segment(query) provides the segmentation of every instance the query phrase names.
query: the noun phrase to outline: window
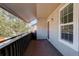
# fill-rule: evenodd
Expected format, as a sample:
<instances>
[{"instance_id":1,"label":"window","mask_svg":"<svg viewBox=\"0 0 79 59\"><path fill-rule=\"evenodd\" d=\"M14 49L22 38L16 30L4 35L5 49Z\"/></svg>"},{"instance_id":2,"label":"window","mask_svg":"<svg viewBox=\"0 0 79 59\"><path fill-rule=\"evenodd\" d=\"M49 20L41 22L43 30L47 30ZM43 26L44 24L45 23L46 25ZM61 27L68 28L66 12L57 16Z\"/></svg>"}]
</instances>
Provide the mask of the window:
<instances>
[{"instance_id":1,"label":"window","mask_svg":"<svg viewBox=\"0 0 79 59\"><path fill-rule=\"evenodd\" d=\"M30 28L28 25L29 24L25 22L19 18L10 13L5 10L1 8L0 9L0 37L9 38L7 37L12 37L18 35L22 33L29 32Z\"/></svg>"},{"instance_id":2,"label":"window","mask_svg":"<svg viewBox=\"0 0 79 59\"><path fill-rule=\"evenodd\" d=\"M61 39L69 42L73 43L73 4L71 2L70 4L66 6L62 11L61 9L60 16L60 25L61 35Z\"/></svg>"}]
</instances>

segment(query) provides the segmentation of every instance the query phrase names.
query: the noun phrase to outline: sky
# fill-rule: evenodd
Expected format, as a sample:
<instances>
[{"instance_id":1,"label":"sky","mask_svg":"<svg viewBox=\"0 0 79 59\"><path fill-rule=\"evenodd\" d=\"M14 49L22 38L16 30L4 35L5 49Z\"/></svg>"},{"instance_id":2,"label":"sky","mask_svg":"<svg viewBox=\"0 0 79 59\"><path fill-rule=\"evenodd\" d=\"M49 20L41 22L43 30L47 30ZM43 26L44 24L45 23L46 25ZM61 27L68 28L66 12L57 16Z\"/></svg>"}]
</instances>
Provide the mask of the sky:
<instances>
[{"instance_id":1,"label":"sky","mask_svg":"<svg viewBox=\"0 0 79 59\"><path fill-rule=\"evenodd\" d=\"M35 19L29 23L31 24L32 25L33 25L37 23L37 19Z\"/></svg>"}]
</instances>

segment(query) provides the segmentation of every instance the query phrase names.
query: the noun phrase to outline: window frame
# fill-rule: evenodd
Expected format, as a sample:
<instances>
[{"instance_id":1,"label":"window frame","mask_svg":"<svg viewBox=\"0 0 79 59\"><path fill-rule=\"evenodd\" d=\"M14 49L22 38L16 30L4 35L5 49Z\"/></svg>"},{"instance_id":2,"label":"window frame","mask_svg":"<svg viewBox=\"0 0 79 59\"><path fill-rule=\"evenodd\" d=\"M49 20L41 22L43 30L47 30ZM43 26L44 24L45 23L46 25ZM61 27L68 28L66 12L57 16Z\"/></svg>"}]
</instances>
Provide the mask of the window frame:
<instances>
[{"instance_id":1,"label":"window frame","mask_svg":"<svg viewBox=\"0 0 79 59\"><path fill-rule=\"evenodd\" d=\"M63 17L64 15L61 15L61 11L63 11L66 8L68 7L69 4L63 7L63 8L61 9L59 14L60 14L60 29L59 30L60 30L60 39L67 42L68 43L72 45L73 44L73 40L71 42L69 40L66 40L66 39L62 39L62 37L61 36L63 35L61 33L62 33L61 27L63 26L64 27L66 24L68 27L69 25L73 25L73 28L74 28L74 24L73 21L72 22L63 23L61 22L61 17ZM67 13L66 15L68 15ZM73 10L72 13L73 13ZM74 36L73 36L74 39ZM74 32L73 33L74 34ZM71 13L71 12L70 12ZM73 20L73 19L72 19ZM68 20L67 21L68 21ZM74 29L73 29L74 30ZM64 33L65 34L65 33Z\"/></svg>"},{"instance_id":2,"label":"window frame","mask_svg":"<svg viewBox=\"0 0 79 59\"><path fill-rule=\"evenodd\" d=\"M74 14L73 17L73 22L70 22L65 24L61 24L60 16L60 12L67 6L71 3L66 3L68 4L64 4L59 10L59 42L60 42L72 48L73 48L74 42L74 27L73 30L73 43L69 43L68 41L64 40L61 39L61 27L62 25L66 25L73 24L73 28L74 26ZM73 14L74 12L74 3L73 5Z\"/></svg>"}]
</instances>

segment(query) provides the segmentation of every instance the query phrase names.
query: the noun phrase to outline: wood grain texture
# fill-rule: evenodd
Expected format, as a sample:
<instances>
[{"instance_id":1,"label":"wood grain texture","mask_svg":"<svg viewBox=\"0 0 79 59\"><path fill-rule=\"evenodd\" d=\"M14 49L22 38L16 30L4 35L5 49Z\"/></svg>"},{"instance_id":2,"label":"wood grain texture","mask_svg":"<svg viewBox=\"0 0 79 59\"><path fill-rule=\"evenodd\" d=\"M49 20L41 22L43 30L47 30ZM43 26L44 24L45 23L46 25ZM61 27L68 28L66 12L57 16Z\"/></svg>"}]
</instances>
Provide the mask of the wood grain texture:
<instances>
[{"instance_id":1,"label":"wood grain texture","mask_svg":"<svg viewBox=\"0 0 79 59\"><path fill-rule=\"evenodd\" d=\"M46 40L32 40L26 50L24 54L24 56L62 56L62 54L52 45Z\"/></svg>"}]
</instances>

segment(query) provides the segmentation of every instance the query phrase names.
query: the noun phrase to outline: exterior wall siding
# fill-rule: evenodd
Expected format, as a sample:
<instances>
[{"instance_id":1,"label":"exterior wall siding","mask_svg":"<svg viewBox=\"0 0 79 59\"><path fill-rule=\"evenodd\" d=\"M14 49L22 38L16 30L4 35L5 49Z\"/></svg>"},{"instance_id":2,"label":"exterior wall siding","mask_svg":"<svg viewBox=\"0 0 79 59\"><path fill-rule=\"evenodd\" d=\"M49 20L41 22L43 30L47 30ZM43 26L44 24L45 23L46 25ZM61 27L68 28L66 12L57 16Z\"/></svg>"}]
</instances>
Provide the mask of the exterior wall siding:
<instances>
[{"instance_id":1,"label":"exterior wall siding","mask_svg":"<svg viewBox=\"0 0 79 59\"><path fill-rule=\"evenodd\" d=\"M53 44L63 55L68 56L75 56L79 55L78 51L79 53L78 49L79 51L79 44L78 41L79 43L79 36L76 34L78 34L79 34L79 30L78 30L79 26L78 26L74 25L74 26L78 31L78 32L75 30L76 33L75 34L74 40L75 38L74 42L75 42L78 43L78 44L77 43L75 47L73 44L73 48L70 47L65 44L63 44L63 43L59 41L59 19L60 21L59 16L59 12L60 8L61 8L66 4L62 4L50 15L49 16L47 20L51 19L52 17L53 19L54 20L50 20L50 36L48 40L51 44ZM74 9L75 7L74 12L74 16L75 14L74 19L75 19L74 22L74 23L76 23L75 20L76 21L79 20L78 17L76 16L78 16L77 11L79 12L78 10L79 8L77 8L79 5L79 4L74 4ZM79 21L78 22L78 24L76 25L79 25ZM76 37L77 37L78 38L76 38ZM74 43L74 44L75 44L75 43Z\"/></svg>"}]
</instances>

